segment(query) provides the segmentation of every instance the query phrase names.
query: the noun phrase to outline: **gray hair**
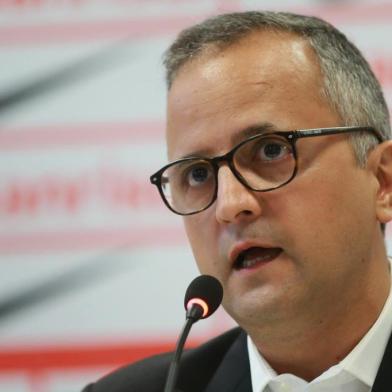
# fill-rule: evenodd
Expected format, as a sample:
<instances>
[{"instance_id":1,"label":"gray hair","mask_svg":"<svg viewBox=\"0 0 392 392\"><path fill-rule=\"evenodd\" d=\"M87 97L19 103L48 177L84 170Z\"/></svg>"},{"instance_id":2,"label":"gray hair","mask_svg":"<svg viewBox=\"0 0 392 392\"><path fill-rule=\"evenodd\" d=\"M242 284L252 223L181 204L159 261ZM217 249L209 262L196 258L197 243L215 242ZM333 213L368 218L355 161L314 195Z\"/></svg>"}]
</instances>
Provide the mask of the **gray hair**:
<instances>
[{"instance_id":1,"label":"gray hair","mask_svg":"<svg viewBox=\"0 0 392 392\"><path fill-rule=\"evenodd\" d=\"M165 53L164 60L168 90L170 88L178 72L183 65L195 58L209 48L213 47L222 50L237 42L242 38L254 32L264 30L289 32L304 37L309 43L317 55L324 79L324 87L323 92L332 107L341 117L344 125L372 126L379 131L384 140L390 139L391 132L388 109L379 83L366 60L358 49L347 39L345 35L330 24L316 17L298 15L290 13L249 11L249 12L225 14L213 17L182 31L174 42ZM368 151L378 143L373 136L364 133L359 136L351 136L358 163L363 167L366 163Z\"/></svg>"}]
</instances>

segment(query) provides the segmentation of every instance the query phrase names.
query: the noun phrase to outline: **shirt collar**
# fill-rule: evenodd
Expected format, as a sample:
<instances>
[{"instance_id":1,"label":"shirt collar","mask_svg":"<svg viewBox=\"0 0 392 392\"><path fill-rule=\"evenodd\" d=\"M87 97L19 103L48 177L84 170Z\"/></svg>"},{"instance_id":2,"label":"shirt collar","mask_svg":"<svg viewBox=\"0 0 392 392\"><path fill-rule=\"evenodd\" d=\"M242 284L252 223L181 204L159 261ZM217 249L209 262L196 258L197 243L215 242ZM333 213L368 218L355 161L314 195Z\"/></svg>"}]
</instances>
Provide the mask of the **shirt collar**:
<instances>
[{"instance_id":1,"label":"shirt collar","mask_svg":"<svg viewBox=\"0 0 392 392\"><path fill-rule=\"evenodd\" d=\"M314 381L331 377L345 371L358 380L370 387L373 385L380 364L392 329L392 296L390 292L382 310L377 320L356 346L341 362L327 370ZM263 391L269 382L277 377L277 374L260 354L250 337L248 335L247 340L248 352L252 384L252 390L255 392Z\"/></svg>"},{"instance_id":2,"label":"shirt collar","mask_svg":"<svg viewBox=\"0 0 392 392\"><path fill-rule=\"evenodd\" d=\"M247 339L248 354L250 363L250 368L252 387L252 391L255 392L263 391L269 382L277 376L277 374L269 365L264 359L259 352L248 334Z\"/></svg>"}]
</instances>

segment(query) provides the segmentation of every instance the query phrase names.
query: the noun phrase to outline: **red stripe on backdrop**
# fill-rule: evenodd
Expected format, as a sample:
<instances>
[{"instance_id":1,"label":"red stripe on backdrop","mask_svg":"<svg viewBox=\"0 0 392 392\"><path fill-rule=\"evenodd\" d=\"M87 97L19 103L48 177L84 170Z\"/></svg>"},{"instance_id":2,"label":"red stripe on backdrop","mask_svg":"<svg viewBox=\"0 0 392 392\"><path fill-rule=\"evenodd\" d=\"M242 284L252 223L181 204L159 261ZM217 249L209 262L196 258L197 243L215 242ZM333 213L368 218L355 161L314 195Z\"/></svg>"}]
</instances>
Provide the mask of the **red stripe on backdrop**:
<instances>
[{"instance_id":1,"label":"red stripe on backdrop","mask_svg":"<svg viewBox=\"0 0 392 392\"><path fill-rule=\"evenodd\" d=\"M332 23L346 23L344 24L359 23L365 24L368 28L370 24L374 23L385 22L389 27L392 13L392 4L390 1L386 1L370 2L366 3L352 3L336 2L332 4L309 6L302 6L290 7L290 10L301 14L317 16Z\"/></svg>"},{"instance_id":2,"label":"red stripe on backdrop","mask_svg":"<svg viewBox=\"0 0 392 392\"><path fill-rule=\"evenodd\" d=\"M102 39L120 39L129 38L130 40L153 37L160 37L164 34L168 34L177 32L186 26L196 23L205 15L197 16L181 16L138 19L118 19L98 21L71 22L55 23L50 23L39 25L24 25L5 27L0 28L0 45L31 44L38 45L63 42L82 41L86 41Z\"/></svg>"},{"instance_id":3,"label":"red stripe on backdrop","mask_svg":"<svg viewBox=\"0 0 392 392\"><path fill-rule=\"evenodd\" d=\"M131 363L140 359L156 354L168 351L172 351L175 345L175 341L152 342L125 343L121 343L109 345L102 344L93 346L75 346L71 345L45 348L46 347L32 348L0 349L0 372L21 371L33 372L52 370L78 369L92 367L116 367L127 363ZM194 340L186 346L194 346L199 343Z\"/></svg>"},{"instance_id":4,"label":"red stripe on backdrop","mask_svg":"<svg viewBox=\"0 0 392 392\"><path fill-rule=\"evenodd\" d=\"M114 248L125 249L148 246L152 244L155 246L176 246L186 244L186 237L184 231L181 227L144 228L134 227L136 228L123 229L103 230L68 231L46 232L26 234L0 235L0 254L29 253L51 251L71 251L81 250Z\"/></svg>"},{"instance_id":5,"label":"red stripe on backdrop","mask_svg":"<svg viewBox=\"0 0 392 392\"><path fill-rule=\"evenodd\" d=\"M133 143L139 141L160 142L164 142L164 134L165 124L163 120L140 120L127 123L103 123L52 125L36 126L0 127L0 150L9 150L45 148L58 146L89 145L87 146L98 145Z\"/></svg>"},{"instance_id":6,"label":"red stripe on backdrop","mask_svg":"<svg viewBox=\"0 0 392 392\"><path fill-rule=\"evenodd\" d=\"M209 16L209 13L204 12L197 15L184 15L167 17L118 19L94 21L55 23L51 22L39 25L24 25L4 27L0 27L0 45L31 44L38 45L63 42L84 41L103 39L136 38L160 37L164 34L172 34ZM286 9L299 13L317 15L335 23L389 23L392 15L392 5L389 1L384 3L351 5L339 4L309 7L290 7ZM233 7L228 6L223 8L217 7L214 13L244 10L249 8L236 3ZM271 10L277 7L266 7Z\"/></svg>"}]
</instances>

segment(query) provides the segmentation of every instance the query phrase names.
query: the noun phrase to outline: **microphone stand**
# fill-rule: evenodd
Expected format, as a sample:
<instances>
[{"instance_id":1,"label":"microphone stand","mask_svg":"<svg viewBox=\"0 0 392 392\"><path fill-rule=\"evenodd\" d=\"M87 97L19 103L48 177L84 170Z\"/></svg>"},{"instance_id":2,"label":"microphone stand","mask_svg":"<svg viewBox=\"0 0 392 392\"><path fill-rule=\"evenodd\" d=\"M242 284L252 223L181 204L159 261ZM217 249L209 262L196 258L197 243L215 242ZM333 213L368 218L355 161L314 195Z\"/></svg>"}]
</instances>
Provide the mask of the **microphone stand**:
<instances>
[{"instance_id":1,"label":"microphone stand","mask_svg":"<svg viewBox=\"0 0 392 392\"><path fill-rule=\"evenodd\" d=\"M178 375L178 367L185 343L191 328L195 322L199 320L202 317L204 309L200 305L196 304L192 304L192 306L187 310L186 315L186 321L183 328L176 345L176 349L172 360L170 366L164 390L164 392L175 392L175 386L177 381Z\"/></svg>"}]
</instances>

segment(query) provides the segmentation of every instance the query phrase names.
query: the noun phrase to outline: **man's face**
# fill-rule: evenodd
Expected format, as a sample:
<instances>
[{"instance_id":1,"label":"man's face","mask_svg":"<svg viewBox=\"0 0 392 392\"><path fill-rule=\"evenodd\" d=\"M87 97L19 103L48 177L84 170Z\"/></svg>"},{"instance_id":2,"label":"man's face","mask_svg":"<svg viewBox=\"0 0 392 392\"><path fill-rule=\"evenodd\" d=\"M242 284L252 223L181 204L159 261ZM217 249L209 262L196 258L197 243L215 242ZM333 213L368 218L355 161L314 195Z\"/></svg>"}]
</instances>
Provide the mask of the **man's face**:
<instances>
[{"instance_id":1,"label":"man's face","mask_svg":"<svg viewBox=\"0 0 392 392\"><path fill-rule=\"evenodd\" d=\"M377 224L374 208L375 200L374 181L369 171L358 168L351 146L344 135L301 139L297 142L298 172L293 181L284 187L266 193L250 191L240 184L225 163L220 167L218 177L218 196L214 204L205 211L184 218L185 226L200 272L216 276L224 286L224 307L242 326L251 328L257 325L276 325L284 321L302 320L310 317L322 323L326 314L342 311L359 298L366 286L374 250L373 242ZM223 154L245 138L244 130L252 126L268 124L281 131L299 129L340 126L343 122L322 95L322 78L313 52L301 38L281 33L261 32L248 37L221 52L212 50L185 65L178 74L169 93L167 135L170 161L191 155L214 156Z\"/></svg>"}]
</instances>

